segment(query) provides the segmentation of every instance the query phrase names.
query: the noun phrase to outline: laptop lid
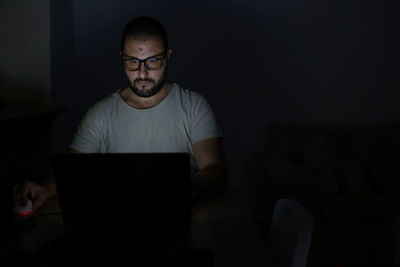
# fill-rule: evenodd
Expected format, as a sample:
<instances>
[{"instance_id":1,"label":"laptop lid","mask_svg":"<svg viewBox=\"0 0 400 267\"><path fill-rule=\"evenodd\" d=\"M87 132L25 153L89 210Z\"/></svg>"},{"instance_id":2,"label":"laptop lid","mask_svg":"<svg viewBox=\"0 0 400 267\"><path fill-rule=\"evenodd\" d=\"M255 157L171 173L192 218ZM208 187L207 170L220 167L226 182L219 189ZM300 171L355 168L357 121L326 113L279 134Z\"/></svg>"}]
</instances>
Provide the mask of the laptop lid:
<instances>
[{"instance_id":1,"label":"laptop lid","mask_svg":"<svg viewBox=\"0 0 400 267\"><path fill-rule=\"evenodd\" d=\"M185 153L127 153L125 154L59 154L53 155L53 170L61 212L64 223L76 229L106 230L118 227L130 227L130 229L142 229L146 227L189 228L191 223L190 188L190 156Z\"/></svg>"}]
</instances>

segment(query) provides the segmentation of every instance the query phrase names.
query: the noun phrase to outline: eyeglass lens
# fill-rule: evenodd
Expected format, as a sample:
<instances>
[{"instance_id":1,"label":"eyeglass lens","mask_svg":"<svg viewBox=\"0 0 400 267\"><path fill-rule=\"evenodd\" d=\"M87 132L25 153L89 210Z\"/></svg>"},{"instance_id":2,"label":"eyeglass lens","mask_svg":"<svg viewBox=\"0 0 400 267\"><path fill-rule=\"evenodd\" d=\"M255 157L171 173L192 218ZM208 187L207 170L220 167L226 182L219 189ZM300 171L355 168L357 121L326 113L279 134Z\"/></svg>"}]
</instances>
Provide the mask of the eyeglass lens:
<instances>
[{"instance_id":1,"label":"eyeglass lens","mask_svg":"<svg viewBox=\"0 0 400 267\"><path fill-rule=\"evenodd\" d=\"M143 62L146 68L150 70L153 70L161 68L164 58L163 56L154 56L156 57L151 57L144 60L141 60L134 58L123 59L125 68L130 71L135 71L139 69L142 62Z\"/></svg>"}]
</instances>

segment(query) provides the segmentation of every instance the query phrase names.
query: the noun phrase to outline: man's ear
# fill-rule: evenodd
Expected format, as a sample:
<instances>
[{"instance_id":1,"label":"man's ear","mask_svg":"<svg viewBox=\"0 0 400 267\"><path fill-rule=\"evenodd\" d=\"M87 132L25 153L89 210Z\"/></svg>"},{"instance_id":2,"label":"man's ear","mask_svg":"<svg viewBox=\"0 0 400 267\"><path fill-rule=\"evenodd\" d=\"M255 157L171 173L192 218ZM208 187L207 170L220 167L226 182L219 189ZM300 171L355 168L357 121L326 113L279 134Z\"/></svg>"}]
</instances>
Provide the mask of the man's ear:
<instances>
[{"instance_id":1,"label":"man's ear","mask_svg":"<svg viewBox=\"0 0 400 267\"><path fill-rule=\"evenodd\" d=\"M167 54L167 59L169 60L173 50L172 49L168 49Z\"/></svg>"}]
</instances>

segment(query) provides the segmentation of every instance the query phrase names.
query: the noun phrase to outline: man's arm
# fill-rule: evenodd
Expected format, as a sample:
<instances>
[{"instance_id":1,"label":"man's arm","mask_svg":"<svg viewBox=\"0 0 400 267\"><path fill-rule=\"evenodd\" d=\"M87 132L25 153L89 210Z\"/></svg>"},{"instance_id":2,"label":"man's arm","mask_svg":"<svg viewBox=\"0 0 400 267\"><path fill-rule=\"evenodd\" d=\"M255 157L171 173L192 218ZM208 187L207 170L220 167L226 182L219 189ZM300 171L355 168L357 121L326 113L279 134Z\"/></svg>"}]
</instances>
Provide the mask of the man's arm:
<instances>
[{"instance_id":1,"label":"man's arm","mask_svg":"<svg viewBox=\"0 0 400 267\"><path fill-rule=\"evenodd\" d=\"M76 154L82 154L84 153L70 148L67 150L67 153Z\"/></svg>"},{"instance_id":2,"label":"man's arm","mask_svg":"<svg viewBox=\"0 0 400 267\"><path fill-rule=\"evenodd\" d=\"M192 186L195 196L203 196L215 194L222 190L225 186L228 180L228 170L224 154L221 138L211 138L209 139L202 140L193 144L193 148L195 159L199 168L199 170L192 181Z\"/></svg>"}]
</instances>

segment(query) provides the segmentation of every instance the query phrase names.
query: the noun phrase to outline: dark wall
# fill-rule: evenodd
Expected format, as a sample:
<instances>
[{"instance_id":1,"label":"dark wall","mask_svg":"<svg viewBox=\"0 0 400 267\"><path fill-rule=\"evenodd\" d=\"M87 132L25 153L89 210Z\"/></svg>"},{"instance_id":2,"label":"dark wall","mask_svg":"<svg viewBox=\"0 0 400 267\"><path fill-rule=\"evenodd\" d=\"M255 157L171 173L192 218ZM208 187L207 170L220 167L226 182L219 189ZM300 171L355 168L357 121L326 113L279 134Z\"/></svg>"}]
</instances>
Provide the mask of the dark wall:
<instances>
[{"instance_id":1,"label":"dark wall","mask_svg":"<svg viewBox=\"0 0 400 267\"><path fill-rule=\"evenodd\" d=\"M50 0L27 0L23 1L1 0L0 5L0 116L46 108L50 106L50 92L51 88L50 79Z\"/></svg>"},{"instance_id":2,"label":"dark wall","mask_svg":"<svg viewBox=\"0 0 400 267\"><path fill-rule=\"evenodd\" d=\"M225 148L231 168L233 182L240 185L245 184L246 180L242 173L242 164L253 155L261 151L265 142L265 127L269 122L278 121L314 124L359 123L373 124L383 121L398 121L400 117L398 78L399 47L398 34L400 7L398 1L351 1L347 0L331 1L284 0L212 1L167 1L163 0L141 1L95 1L54 1L52 3L52 91L54 104L69 109L57 119L55 130L55 151L65 150L79 121L89 107L101 98L126 85L119 61L120 34L125 24L136 16L147 15L157 17L167 27L173 52L168 71L168 77L185 87L199 92L206 96L214 108L225 136Z\"/></svg>"}]
</instances>

